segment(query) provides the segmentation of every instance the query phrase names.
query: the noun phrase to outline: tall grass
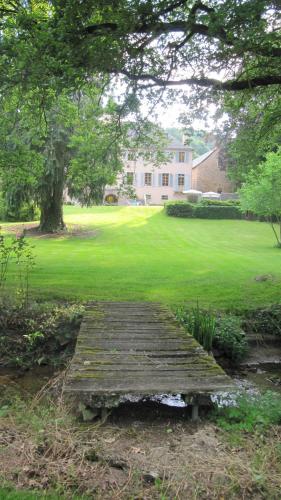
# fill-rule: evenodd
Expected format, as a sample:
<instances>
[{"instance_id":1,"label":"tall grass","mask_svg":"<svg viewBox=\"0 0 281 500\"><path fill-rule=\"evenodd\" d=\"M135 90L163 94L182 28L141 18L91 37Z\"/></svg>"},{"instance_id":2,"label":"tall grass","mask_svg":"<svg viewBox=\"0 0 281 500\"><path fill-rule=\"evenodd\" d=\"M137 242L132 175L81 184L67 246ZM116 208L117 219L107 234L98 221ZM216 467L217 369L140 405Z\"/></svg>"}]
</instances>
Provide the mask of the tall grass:
<instances>
[{"instance_id":1,"label":"tall grass","mask_svg":"<svg viewBox=\"0 0 281 500\"><path fill-rule=\"evenodd\" d=\"M216 322L215 316L211 312L203 310L199 308L199 304L197 302L197 306L188 311L183 307L178 308L176 312L176 317L186 328L193 336L203 347L207 352L211 351L215 334Z\"/></svg>"}]
</instances>

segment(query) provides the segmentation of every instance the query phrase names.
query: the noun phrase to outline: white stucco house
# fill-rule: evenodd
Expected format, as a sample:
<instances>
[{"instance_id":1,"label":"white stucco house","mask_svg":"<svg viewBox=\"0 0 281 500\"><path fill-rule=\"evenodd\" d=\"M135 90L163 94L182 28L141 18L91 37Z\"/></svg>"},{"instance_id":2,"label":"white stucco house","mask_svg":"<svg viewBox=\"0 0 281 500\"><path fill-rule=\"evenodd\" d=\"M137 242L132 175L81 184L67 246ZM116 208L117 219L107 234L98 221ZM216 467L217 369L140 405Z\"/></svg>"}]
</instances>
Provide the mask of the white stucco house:
<instances>
[{"instance_id":1,"label":"white stucco house","mask_svg":"<svg viewBox=\"0 0 281 500\"><path fill-rule=\"evenodd\" d=\"M192 148L186 146L181 142L173 140L165 147L165 153L167 153L168 160L159 166L155 167L152 162L145 161L142 157L131 151L127 151L124 155L124 167L123 171L119 176L115 186L106 186L104 200L109 201L114 197L118 204L122 205L131 203L128 197L120 193L120 187L125 178L127 184L132 186L138 202L142 204L146 204L159 205L163 204L168 200L183 200L187 199L183 192L191 188L192 170Z\"/></svg>"}]
</instances>

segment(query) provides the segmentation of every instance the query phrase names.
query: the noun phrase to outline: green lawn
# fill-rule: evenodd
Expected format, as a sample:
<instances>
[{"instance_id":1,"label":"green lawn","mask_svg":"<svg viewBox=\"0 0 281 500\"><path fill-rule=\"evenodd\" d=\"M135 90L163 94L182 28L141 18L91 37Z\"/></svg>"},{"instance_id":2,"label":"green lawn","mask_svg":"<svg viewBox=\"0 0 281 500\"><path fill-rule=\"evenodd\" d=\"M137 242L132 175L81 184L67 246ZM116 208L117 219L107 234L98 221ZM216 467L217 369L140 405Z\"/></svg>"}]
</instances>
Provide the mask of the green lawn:
<instances>
[{"instance_id":1,"label":"green lawn","mask_svg":"<svg viewBox=\"0 0 281 500\"><path fill-rule=\"evenodd\" d=\"M132 300L159 301L169 304L179 303L184 301L193 302L199 300L200 304L224 308L260 305L280 300L281 270L281 250L275 247L271 228L265 223L243 221L221 220L178 219L166 216L160 207L97 207L91 208L65 207L65 221L77 224L96 230L98 234L89 238L67 237L56 239L33 239L37 264L31 282L35 295L46 298L54 298L112 300ZM255 276L264 274L273 274L273 280L259 282L255 281Z\"/></svg>"}]
</instances>

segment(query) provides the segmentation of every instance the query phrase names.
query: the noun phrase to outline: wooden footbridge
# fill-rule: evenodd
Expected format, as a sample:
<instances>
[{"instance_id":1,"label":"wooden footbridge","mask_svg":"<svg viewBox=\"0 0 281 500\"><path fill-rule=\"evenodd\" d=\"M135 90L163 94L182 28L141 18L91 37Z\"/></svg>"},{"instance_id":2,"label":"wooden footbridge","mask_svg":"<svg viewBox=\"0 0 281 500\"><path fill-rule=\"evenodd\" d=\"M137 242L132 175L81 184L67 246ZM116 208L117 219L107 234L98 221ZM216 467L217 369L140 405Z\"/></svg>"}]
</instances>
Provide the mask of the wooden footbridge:
<instances>
[{"instance_id":1,"label":"wooden footbridge","mask_svg":"<svg viewBox=\"0 0 281 500\"><path fill-rule=\"evenodd\" d=\"M177 322L169 310L162 305L155 303L113 302L97 302L87 308L78 337L76 349L66 380L65 391L88 409L109 408L116 406L130 395L145 397L158 394L182 394L193 406L193 416L196 418L200 401L199 397L209 395L215 392L233 389L232 381L217 364L212 356L208 355L203 349Z\"/></svg>"}]
</instances>

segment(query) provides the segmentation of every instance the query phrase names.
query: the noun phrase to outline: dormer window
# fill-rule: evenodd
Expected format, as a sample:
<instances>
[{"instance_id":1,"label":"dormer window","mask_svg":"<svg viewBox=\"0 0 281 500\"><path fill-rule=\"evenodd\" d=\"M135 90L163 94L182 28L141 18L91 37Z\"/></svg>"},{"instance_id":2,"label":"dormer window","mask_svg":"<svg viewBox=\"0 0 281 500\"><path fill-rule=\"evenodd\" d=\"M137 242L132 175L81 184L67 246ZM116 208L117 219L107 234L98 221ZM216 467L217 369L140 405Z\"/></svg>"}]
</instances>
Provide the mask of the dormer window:
<instances>
[{"instance_id":1,"label":"dormer window","mask_svg":"<svg viewBox=\"0 0 281 500\"><path fill-rule=\"evenodd\" d=\"M185 153L184 151L180 151L179 154L179 161L180 163L184 163L185 161Z\"/></svg>"}]
</instances>

